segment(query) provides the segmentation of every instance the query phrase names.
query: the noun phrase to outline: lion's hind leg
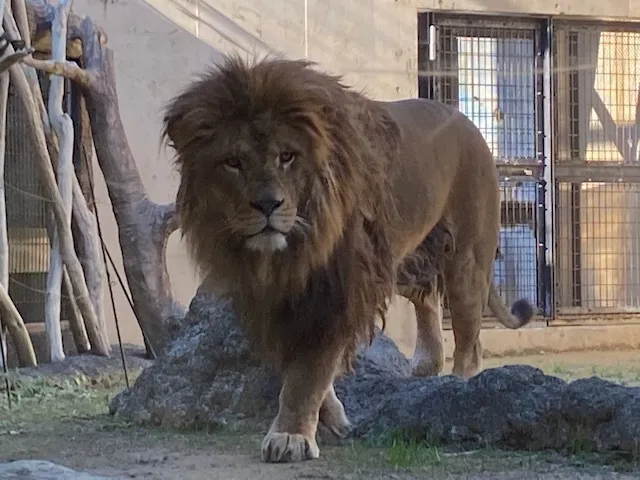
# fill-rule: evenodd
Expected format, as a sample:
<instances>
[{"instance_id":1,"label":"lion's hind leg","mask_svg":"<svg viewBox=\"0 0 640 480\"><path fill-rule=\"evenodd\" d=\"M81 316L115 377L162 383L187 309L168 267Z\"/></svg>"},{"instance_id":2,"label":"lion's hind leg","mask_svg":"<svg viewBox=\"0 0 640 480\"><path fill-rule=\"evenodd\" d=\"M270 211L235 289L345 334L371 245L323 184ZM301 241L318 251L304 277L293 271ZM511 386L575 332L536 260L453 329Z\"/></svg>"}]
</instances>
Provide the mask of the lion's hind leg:
<instances>
[{"instance_id":1,"label":"lion's hind leg","mask_svg":"<svg viewBox=\"0 0 640 480\"><path fill-rule=\"evenodd\" d=\"M320 408L319 417L320 427L319 432L323 441L329 443L333 443L337 440L339 441L346 438L352 430L352 426L345 412L344 406L337 396L334 388L332 384L327 392Z\"/></svg>"},{"instance_id":2,"label":"lion's hind leg","mask_svg":"<svg viewBox=\"0 0 640 480\"><path fill-rule=\"evenodd\" d=\"M490 268L492 258L479 260L472 251L457 252L456 258L451 261L446 273L446 285L448 305L451 315L451 319L455 342L453 374L462 378L468 378L474 375L480 370L482 363L482 348L480 338L483 311L487 301L491 276Z\"/></svg>"},{"instance_id":3,"label":"lion's hind leg","mask_svg":"<svg viewBox=\"0 0 640 480\"><path fill-rule=\"evenodd\" d=\"M412 302L415 308L417 327L417 334L415 352L412 360L414 376L438 376L442 371L445 363L442 333L442 326L444 291L443 275L446 261L451 258L455 250L455 245L453 235L446 219L441 219L413 253L404 258L398 269L397 282L397 292Z\"/></svg>"},{"instance_id":4,"label":"lion's hind leg","mask_svg":"<svg viewBox=\"0 0 640 480\"><path fill-rule=\"evenodd\" d=\"M415 307L417 329L416 346L412 361L413 367L413 375L418 376L437 376L443 371L445 360L442 332L442 321L443 315L442 296L435 286L430 292L423 292L418 299L411 299Z\"/></svg>"}]
</instances>

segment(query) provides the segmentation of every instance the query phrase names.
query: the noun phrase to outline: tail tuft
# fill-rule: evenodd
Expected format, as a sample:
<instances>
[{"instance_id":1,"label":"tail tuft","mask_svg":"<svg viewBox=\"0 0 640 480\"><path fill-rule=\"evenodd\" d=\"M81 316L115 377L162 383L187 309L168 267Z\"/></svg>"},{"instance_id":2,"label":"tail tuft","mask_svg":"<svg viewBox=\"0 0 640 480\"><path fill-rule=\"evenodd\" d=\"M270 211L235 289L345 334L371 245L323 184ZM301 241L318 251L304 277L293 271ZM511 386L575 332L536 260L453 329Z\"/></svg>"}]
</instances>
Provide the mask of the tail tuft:
<instances>
[{"instance_id":1,"label":"tail tuft","mask_svg":"<svg viewBox=\"0 0 640 480\"><path fill-rule=\"evenodd\" d=\"M511 307L511 312L513 316L517 318L520 322L519 328L527 324L532 318L535 312L533 306L528 299L522 299L516 300Z\"/></svg>"}]
</instances>

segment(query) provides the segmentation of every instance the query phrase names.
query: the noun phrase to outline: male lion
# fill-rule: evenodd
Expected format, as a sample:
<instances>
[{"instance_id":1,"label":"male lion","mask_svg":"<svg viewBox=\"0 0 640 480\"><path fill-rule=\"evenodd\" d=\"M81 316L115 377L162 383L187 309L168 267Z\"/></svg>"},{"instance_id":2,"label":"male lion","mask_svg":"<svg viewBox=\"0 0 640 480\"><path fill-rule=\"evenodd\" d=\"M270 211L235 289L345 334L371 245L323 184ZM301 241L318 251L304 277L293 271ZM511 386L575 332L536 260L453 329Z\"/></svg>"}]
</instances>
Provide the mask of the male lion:
<instances>
[{"instance_id":1,"label":"male lion","mask_svg":"<svg viewBox=\"0 0 640 480\"><path fill-rule=\"evenodd\" d=\"M436 224L443 224L455 242L441 270L456 339L453 372L464 378L477 372L481 358L479 338L482 311L487 302L504 323L514 329L526 323L533 312L526 301L510 315L492 285L492 264L497 246L500 215L497 172L489 149L474 123L452 108L429 100L374 102L340 84L340 79L315 71L308 62L270 59L249 63L229 56L217 68L203 75L169 103L164 121L164 133L176 151L176 162L181 176L177 199L181 227L192 255L216 294L231 296L242 328L251 342L283 376L279 410L262 444L262 458L270 462L297 461L319 457L316 433L319 421L337 436L345 436L351 427L333 387L334 377L349 369L358 345L373 336L376 314L384 314L403 260L415 255ZM433 288L424 296L419 289L400 287L417 304L421 335L417 355L425 366L419 374L437 373L442 368L438 300L442 289Z\"/></svg>"}]
</instances>

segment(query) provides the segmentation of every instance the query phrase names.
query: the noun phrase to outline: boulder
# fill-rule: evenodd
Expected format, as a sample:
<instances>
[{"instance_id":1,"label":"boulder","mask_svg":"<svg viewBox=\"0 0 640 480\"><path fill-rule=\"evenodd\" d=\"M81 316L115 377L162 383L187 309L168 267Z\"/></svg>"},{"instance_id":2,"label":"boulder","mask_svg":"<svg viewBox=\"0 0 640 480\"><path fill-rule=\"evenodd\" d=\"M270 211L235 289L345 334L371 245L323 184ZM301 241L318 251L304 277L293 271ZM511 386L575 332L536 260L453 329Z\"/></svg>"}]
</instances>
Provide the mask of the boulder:
<instances>
[{"instance_id":1,"label":"boulder","mask_svg":"<svg viewBox=\"0 0 640 480\"><path fill-rule=\"evenodd\" d=\"M640 388L627 387L593 377L568 383L530 366L520 365L488 369L466 381L449 375L427 378L412 377L410 363L387 336L378 331L372 344L360 350L354 365L355 372L336 381L336 391L354 425L353 437L374 439L392 433L408 432L436 443L477 444L528 449L561 449L588 451L620 451L637 453L640 436ZM110 405L111 414L132 422L183 428L213 429L226 425L266 425L276 413L279 379L256 359L236 324L230 303L199 292L193 299L183 325L165 355L143 371L132 388L117 395Z\"/></svg>"},{"instance_id":2,"label":"boulder","mask_svg":"<svg viewBox=\"0 0 640 480\"><path fill-rule=\"evenodd\" d=\"M20 460L4 463L0 463L0 478L4 480L123 480L123 477L109 477L94 475L87 473L77 472L71 469L53 463L48 461L38 460Z\"/></svg>"}]
</instances>

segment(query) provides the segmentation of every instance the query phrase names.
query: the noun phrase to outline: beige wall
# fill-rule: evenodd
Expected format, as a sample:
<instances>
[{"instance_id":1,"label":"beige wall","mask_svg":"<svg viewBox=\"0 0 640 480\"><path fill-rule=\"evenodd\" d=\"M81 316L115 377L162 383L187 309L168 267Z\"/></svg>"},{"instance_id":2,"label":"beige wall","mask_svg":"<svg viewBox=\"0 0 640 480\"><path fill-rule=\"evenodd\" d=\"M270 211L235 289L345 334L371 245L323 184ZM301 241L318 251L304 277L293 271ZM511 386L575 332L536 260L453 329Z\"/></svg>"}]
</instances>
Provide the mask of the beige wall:
<instances>
[{"instance_id":1,"label":"beige wall","mask_svg":"<svg viewBox=\"0 0 640 480\"><path fill-rule=\"evenodd\" d=\"M176 176L159 141L161 110L164 104L188 82L192 74L201 70L224 53L238 51L247 56L275 52L294 58L310 57L328 71L345 75L347 82L379 99L412 97L417 95L416 64L417 9L446 9L463 11L506 12L611 16L624 16L640 10L640 0L603 2L594 0L532 0L524 3L514 0L487 0L481 3L471 0L308 0L307 33L305 37L304 0L149 0L117 0L107 5L106 12L101 0L76 0L74 8L78 13L90 16L108 32L110 46L115 52L121 115L131 146L149 193L155 201L171 201L176 191ZM180 301L187 304L198 283L175 233L167 254L174 289ZM97 178L99 206L111 250L119 260L116 228L102 179ZM140 334L126 301L115 285L118 314L123 325L125 341L140 342ZM412 314L404 301L394 303L395 316L411 323ZM413 335L413 326L409 330L392 322L391 329L399 335ZM109 311L109 323L113 332L113 320Z\"/></svg>"}]
</instances>

